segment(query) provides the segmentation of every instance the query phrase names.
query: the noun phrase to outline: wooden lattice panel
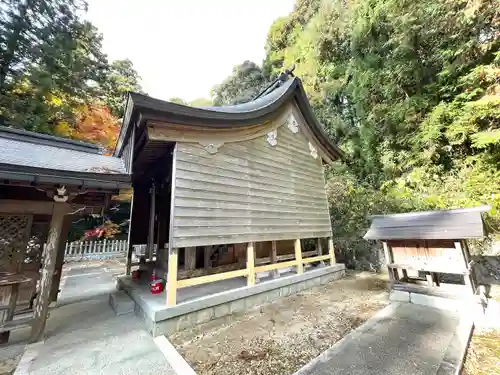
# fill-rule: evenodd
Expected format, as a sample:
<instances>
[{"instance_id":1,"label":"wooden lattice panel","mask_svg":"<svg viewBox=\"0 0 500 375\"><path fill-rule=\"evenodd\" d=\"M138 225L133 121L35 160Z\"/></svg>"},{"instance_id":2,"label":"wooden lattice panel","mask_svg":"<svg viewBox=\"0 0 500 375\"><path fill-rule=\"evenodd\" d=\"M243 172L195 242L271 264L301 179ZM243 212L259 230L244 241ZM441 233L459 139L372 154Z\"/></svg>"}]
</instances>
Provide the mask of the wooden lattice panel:
<instances>
[{"instance_id":1,"label":"wooden lattice panel","mask_svg":"<svg viewBox=\"0 0 500 375\"><path fill-rule=\"evenodd\" d=\"M27 246L26 251L23 262L26 264L35 264L39 265L40 263L43 251L43 245L47 239L49 227L49 221L36 221L35 217L31 229L30 237Z\"/></svg>"},{"instance_id":2,"label":"wooden lattice panel","mask_svg":"<svg viewBox=\"0 0 500 375\"><path fill-rule=\"evenodd\" d=\"M26 249L27 235L31 222L31 216L27 215L8 215L0 214L0 270L15 272L19 271Z\"/></svg>"},{"instance_id":3,"label":"wooden lattice panel","mask_svg":"<svg viewBox=\"0 0 500 375\"><path fill-rule=\"evenodd\" d=\"M31 279L30 282L22 284L19 291L16 311L26 309L30 304L30 302L35 293L38 280L40 275L39 271L43 250L43 245L46 241L48 234L50 217L38 216L34 216L29 238L23 258L23 263L21 269L23 275Z\"/></svg>"}]
</instances>

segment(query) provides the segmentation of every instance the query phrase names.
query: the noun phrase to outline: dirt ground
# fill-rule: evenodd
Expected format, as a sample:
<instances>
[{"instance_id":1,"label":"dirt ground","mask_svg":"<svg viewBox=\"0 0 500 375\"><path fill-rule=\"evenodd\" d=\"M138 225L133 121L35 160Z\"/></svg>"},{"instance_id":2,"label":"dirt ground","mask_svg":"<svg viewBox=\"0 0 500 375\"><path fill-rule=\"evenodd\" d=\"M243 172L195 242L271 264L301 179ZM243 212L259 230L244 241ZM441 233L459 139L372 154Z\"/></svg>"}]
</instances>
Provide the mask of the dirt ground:
<instances>
[{"instance_id":1,"label":"dirt ground","mask_svg":"<svg viewBox=\"0 0 500 375\"><path fill-rule=\"evenodd\" d=\"M361 324L388 303L387 282L381 275L349 272L345 278L301 292L243 314L235 314L225 319L218 319L190 330L183 331L168 337L171 341L199 375L224 375L228 374L265 375L288 375L293 373Z\"/></svg>"},{"instance_id":2,"label":"dirt ground","mask_svg":"<svg viewBox=\"0 0 500 375\"><path fill-rule=\"evenodd\" d=\"M500 330L490 330L492 331L474 332L467 354L466 361L464 367L464 375L500 375Z\"/></svg>"}]
</instances>

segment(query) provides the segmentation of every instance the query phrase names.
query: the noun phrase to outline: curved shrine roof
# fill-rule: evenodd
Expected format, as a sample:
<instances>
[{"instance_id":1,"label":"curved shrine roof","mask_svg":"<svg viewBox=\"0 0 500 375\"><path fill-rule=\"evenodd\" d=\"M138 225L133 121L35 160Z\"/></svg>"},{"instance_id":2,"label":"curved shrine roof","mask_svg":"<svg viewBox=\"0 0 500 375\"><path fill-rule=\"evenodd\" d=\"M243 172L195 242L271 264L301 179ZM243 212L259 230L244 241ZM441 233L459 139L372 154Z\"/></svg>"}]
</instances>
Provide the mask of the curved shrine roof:
<instances>
[{"instance_id":1,"label":"curved shrine roof","mask_svg":"<svg viewBox=\"0 0 500 375\"><path fill-rule=\"evenodd\" d=\"M157 99L137 93L130 93L128 98L126 111L115 151L115 156L119 156L123 151L126 139L130 136L133 123L139 129L143 127L146 121L151 120L190 125L215 129L238 128L258 124L277 117L281 108L285 105L294 101L304 117L305 122L328 155L330 159L335 160L343 156L342 152L329 138L322 125L318 122L313 113L300 79L294 77L280 82L277 87L267 94L249 102L232 106L210 107L191 107Z\"/></svg>"}]
</instances>

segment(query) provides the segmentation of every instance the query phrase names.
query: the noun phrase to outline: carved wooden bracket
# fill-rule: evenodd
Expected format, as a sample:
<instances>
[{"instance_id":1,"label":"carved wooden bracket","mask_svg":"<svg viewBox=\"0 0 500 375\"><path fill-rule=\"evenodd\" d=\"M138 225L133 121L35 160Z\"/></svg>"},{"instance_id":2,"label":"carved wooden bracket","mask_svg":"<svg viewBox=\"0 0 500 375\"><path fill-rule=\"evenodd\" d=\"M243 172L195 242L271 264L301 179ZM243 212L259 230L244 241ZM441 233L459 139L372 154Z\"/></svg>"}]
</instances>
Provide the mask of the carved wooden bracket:
<instances>
[{"instance_id":1,"label":"carved wooden bracket","mask_svg":"<svg viewBox=\"0 0 500 375\"><path fill-rule=\"evenodd\" d=\"M204 149L210 154L215 154L219 151L217 150L225 143L198 143L203 146L204 146Z\"/></svg>"},{"instance_id":2,"label":"carved wooden bracket","mask_svg":"<svg viewBox=\"0 0 500 375\"><path fill-rule=\"evenodd\" d=\"M318 155L316 148L310 143L312 142L309 142L310 155L315 159L317 159Z\"/></svg>"},{"instance_id":3,"label":"carved wooden bracket","mask_svg":"<svg viewBox=\"0 0 500 375\"><path fill-rule=\"evenodd\" d=\"M276 129L268 133L267 134L266 138L268 143L272 146L276 146L277 144L277 131Z\"/></svg>"},{"instance_id":4,"label":"carved wooden bracket","mask_svg":"<svg viewBox=\"0 0 500 375\"><path fill-rule=\"evenodd\" d=\"M286 123L289 130L294 134L298 133L299 129L298 123L293 114L292 112L286 121Z\"/></svg>"},{"instance_id":5,"label":"carved wooden bracket","mask_svg":"<svg viewBox=\"0 0 500 375\"><path fill-rule=\"evenodd\" d=\"M45 192L48 197L59 203L68 203L72 202L75 197L80 194L85 193L76 188L70 190L64 185L57 187L42 187L44 188L37 187L38 190Z\"/></svg>"}]
</instances>

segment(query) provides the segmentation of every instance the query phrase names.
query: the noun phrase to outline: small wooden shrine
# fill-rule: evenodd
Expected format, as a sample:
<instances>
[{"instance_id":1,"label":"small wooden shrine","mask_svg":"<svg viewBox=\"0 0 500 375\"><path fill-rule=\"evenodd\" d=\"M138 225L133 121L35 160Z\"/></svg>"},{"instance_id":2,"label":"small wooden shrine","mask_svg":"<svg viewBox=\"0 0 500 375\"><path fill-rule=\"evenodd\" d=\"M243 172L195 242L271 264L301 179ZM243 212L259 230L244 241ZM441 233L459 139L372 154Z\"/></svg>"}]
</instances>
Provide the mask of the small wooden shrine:
<instances>
[{"instance_id":1,"label":"small wooden shrine","mask_svg":"<svg viewBox=\"0 0 500 375\"><path fill-rule=\"evenodd\" d=\"M260 274L268 272L278 275L278 270L293 267L302 274L305 264L328 261L335 264L330 216L326 195L323 166L340 158L342 153L331 141L313 114L300 80L289 73L283 74L257 98L250 102L233 106L201 108L185 106L134 93L130 94L115 156L132 155L132 179L134 191L130 229L130 245L127 273L130 274L133 247L147 243L145 255L151 271L167 280L166 305L176 306L177 289L242 276L247 277L249 285L253 285ZM328 248L328 254L322 254Z\"/></svg>"},{"instance_id":2,"label":"small wooden shrine","mask_svg":"<svg viewBox=\"0 0 500 375\"><path fill-rule=\"evenodd\" d=\"M111 194L116 194L119 190L130 186L129 160L103 155L97 146L85 143L0 126L0 224L0 343L7 341L11 330L26 326L32 326L31 341L38 341L42 336L50 302L57 299L64 255L64 248L70 224L74 216L89 213L100 213L109 200Z\"/></svg>"},{"instance_id":3,"label":"small wooden shrine","mask_svg":"<svg viewBox=\"0 0 500 375\"><path fill-rule=\"evenodd\" d=\"M364 238L368 240L381 240L383 244L387 265L393 289L412 292L448 296L460 294L464 295L476 293L477 287L466 239L481 238L485 236L484 224L481 213L490 210L489 205L473 208L370 216L372 223Z\"/></svg>"}]
</instances>

